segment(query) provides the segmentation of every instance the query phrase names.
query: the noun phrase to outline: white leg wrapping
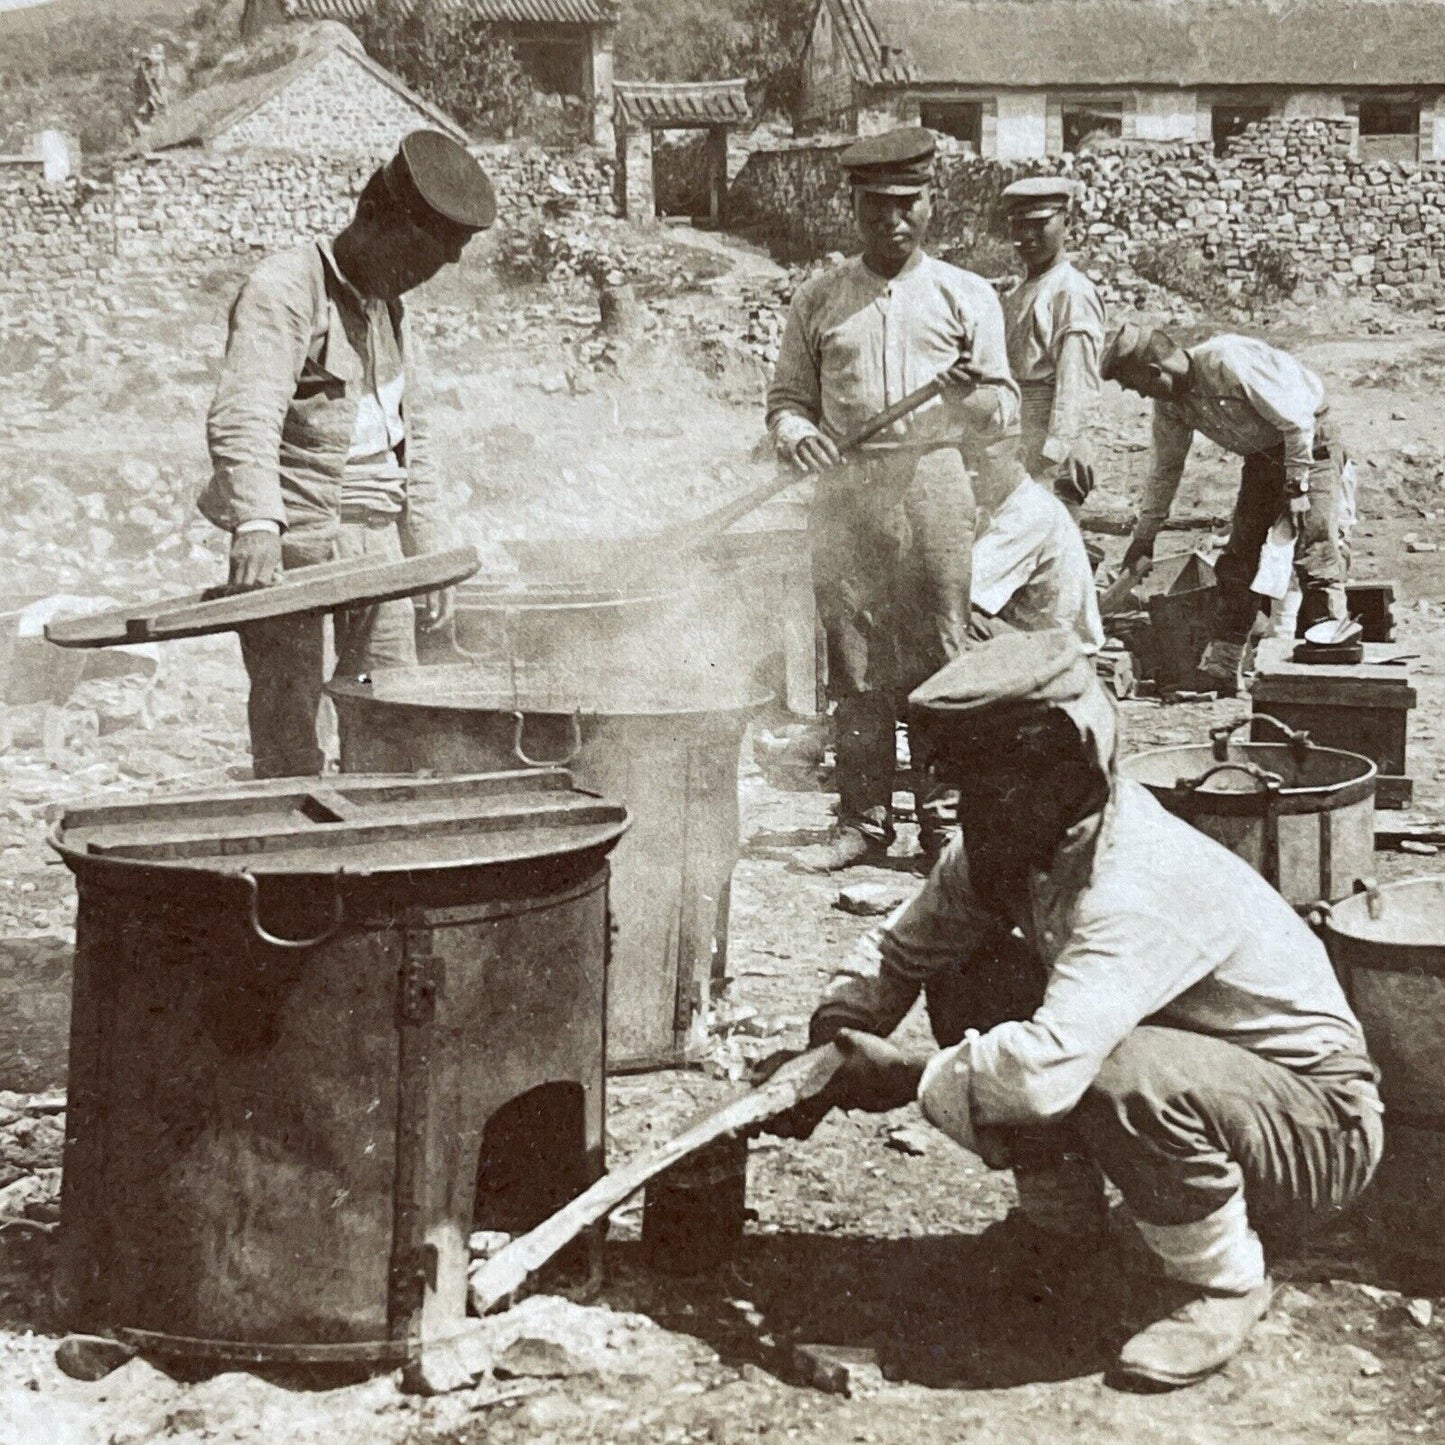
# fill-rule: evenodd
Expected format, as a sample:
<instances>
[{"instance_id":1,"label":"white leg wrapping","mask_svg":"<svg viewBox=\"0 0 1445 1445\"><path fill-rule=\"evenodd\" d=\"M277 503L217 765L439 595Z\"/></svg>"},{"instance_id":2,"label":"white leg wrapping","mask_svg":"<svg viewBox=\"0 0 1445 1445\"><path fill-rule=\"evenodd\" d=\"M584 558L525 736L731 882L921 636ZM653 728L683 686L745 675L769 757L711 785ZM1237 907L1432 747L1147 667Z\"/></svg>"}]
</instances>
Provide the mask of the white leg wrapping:
<instances>
[{"instance_id":1,"label":"white leg wrapping","mask_svg":"<svg viewBox=\"0 0 1445 1445\"><path fill-rule=\"evenodd\" d=\"M1137 1228L1145 1243L1160 1260L1167 1277L1205 1289L1243 1294L1261 1284L1266 1277L1262 1244L1249 1223L1244 1196L1240 1191L1218 1210L1201 1221L1180 1225L1156 1225L1137 1220Z\"/></svg>"}]
</instances>

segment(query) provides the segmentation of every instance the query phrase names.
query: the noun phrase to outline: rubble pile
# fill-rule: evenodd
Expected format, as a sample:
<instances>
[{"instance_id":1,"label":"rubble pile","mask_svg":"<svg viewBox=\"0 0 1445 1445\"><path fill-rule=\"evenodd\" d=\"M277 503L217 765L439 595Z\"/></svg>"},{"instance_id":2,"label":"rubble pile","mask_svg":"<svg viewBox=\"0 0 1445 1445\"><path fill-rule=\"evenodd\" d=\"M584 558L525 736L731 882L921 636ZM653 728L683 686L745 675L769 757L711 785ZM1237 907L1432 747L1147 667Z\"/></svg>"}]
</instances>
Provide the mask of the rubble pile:
<instances>
[{"instance_id":1,"label":"rubble pile","mask_svg":"<svg viewBox=\"0 0 1445 1445\"><path fill-rule=\"evenodd\" d=\"M20 472L0 479L0 499L10 523L0 543L0 564L16 592L63 591L79 588L113 590L117 580L195 587L214 580L223 565L222 535L195 512L195 478L180 469L137 456L126 458L114 473L95 480L94 489L79 492L55 477Z\"/></svg>"},{"instance_id":2,"label":"rubble pile","mask_svg":"<svg viewBox=\"0 0 1445 1445\"><path fill-rule=\"evenodd\" d=\"M50 1226L59 1220L60 1175L65 1134L65 1096L53 1093L30 1095L0 1090L0 1231L17 1219Z\"/></svg>"},{"instance_id":3,"label":"rubble pile","mask_svg":"<svg viewBox=\"0 0 1445 1445\"><path fill-rule=\"evenodd\" d=\"M498 260L503 269L517 279L541 282L564 282L574 279L590 280L594 285L620 284L641 274L640 258L631 250L604 240L595 229L575 220L549 218L535 225L513 228L505 239Z\"/></svg>"}]
</instances>

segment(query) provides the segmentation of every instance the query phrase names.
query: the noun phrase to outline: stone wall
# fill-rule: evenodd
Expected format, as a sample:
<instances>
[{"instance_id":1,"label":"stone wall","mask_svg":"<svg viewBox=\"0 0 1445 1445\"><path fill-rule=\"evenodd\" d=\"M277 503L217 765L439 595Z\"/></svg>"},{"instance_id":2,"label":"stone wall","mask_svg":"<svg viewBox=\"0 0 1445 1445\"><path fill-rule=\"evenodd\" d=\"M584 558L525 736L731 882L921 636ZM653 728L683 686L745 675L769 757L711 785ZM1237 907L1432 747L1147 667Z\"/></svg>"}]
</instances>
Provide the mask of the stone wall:
<instances>
[{"instance_id":1,"label":"stone wall","mask_svg":"<svg viewBox=\"0 0 1445 1445\"><path fill-rule=\"evenodd\" d=\"M183 281L190 267L226 257L255 257L307 238L336 233L349 218L356 195L380 156L249 152L230 154L176 151L120 163L106 182L76 177L57 185L43 182L33 167L0 167L0 323L107 303L128 274L169 275ZM477 152L498 190L500 229L527 224L555 197L564 196L582 213L613 215L612 158L591 150L561 155L525 147L495 147Z\"/></svg>"},{"instance_id":2,"label":"stone wall","mask_svg":"<svg viewBox=\"0 0 1445 1445\"><path fill-rule=\"evenodd\" d=\"M1004 185L1024 174L1063 173L1081 182L1078 250L1105 269L1131 265L1142 248L1184 242L1233 290L1247 290L1263 266L1283 260L1298 273L1302 294L1365 292L1396 300L1401 287L1440 283L1445 255L1445 164L1353 160L1354 123L1347 119L1275 119L1251 127L1219 158L1208 143L1184 142L1121 146L1087 155L1009 164L962 155L940 156L937 164L934 235L939 249L1003 232L997 199ZM736 179L730 203L733 224L767 241L786 260L803 260L855 247L849 193L836 159L843 139L756 152Z\"/></svg>"}]
</instances>

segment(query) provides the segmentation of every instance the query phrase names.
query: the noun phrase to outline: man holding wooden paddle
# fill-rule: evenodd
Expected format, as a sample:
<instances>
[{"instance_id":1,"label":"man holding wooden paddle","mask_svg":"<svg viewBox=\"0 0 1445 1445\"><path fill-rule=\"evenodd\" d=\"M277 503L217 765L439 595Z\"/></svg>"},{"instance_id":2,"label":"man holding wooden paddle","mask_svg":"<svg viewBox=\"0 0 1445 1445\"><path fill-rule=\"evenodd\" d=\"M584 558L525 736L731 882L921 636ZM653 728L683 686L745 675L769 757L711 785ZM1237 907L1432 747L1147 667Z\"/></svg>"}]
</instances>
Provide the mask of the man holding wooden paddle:
<instances>
[{"instance_id":1,"label":"man holding wooden paddle","mask_svg":"<svg viewBox=\"0 0 1445 1445\"><path fill-rule=\"evenodd\" d=\"M1366 1041L1320 942L1280 895L1244 861L1164 809L1143 786L1116 774L1117 716L1077 638L1064 629L1004 636L964 652L909 698L919 751L959 786L960 833L918 895L897 909L835 976L810 1020L810 1045L837 1044L843 1058L823 1090L763 1127L804 1138L832 1107L885 1113L918 1100L929 1122L994 1168L1013 1167L1021 1208L988 1231L987 1256L1017 1287L1030 1274L1048 1291L1111 1247L1104 1178L1117 1187L1164 1284L1163 1309L1119 1351L1114 1378L1139 1389L1187 1386L1226 1364L1268 1308L1271 1295L1260 1225L1297 1229L1352 1206L1370 1181L1383 1151L1382 1109ZM912 1050L887 1040L923 994L937 1048Z\"/></svg>"},{"instance_id":2,"label":"man holding wooden paddle","mask_svg":"<svg viewBox=\"0 0 1445 1445\"><path fill-rule=\"evenodd\" d=\"M817 478L811 522L815 594L827 639L829 697L835 708L839 824L833 839L798 858L810 870L831 871L884 855L892 840L896 726L908 691L959 652L968 626L972 502L968 470L988 463L989 447L1018 433L1018 389L1009 375L1000 302L984 279L934 259L921 249L931 215L933 133L913 126L859 142L843 152L863 254L805 282L792 300L768 404L768 425L782 457ZM923 784L916 797L924 856L936 855L948 830L950 806L941 788ZM870 418L915 393L923 393L915 410L846 456L838 445Z\"/></svg>"},{"instance_id":3,"label":"man holding wooden paddle","mask_svg":"<svg viewBox=\"0 0 1445 1445\"><path fill-rule=\"evenodd\" d=\"M404 137L396 155L369 178L349 225L330 243L308 243L264 260L246 281L230 311L225 358L206 430L214 475L198 504L205 517L232 535L228 585L239 590L269 586L286 570L345 559L392 561L445 547L452 533L439 481L427 463L423 406L402 296L459 259L468 241L495 219L495 198L488 177L464 146L439 132L422 130ZM250 685L248 712L254 773L257 778L315 774L323 767L315 728L324 679L323 618L313 615L254 623L240 633ZM416 664L413 603L404 599L336 614L337 674L354 677L382 667ZM451 593L429 593L421 625L438 628L451 612Z\"/></svg>"}]
</instances>

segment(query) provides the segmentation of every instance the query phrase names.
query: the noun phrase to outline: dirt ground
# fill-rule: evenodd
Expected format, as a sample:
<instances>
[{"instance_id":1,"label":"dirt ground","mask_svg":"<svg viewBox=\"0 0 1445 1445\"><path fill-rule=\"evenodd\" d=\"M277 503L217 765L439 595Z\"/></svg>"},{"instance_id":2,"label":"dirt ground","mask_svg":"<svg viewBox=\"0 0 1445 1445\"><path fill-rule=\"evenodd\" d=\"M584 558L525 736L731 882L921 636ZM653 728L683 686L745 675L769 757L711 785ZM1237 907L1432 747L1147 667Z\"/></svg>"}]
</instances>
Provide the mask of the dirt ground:
<instances>
[{"instance_id":1,"label":"dirt ground","mask_svg":"<svg viewBox=\"0 0 1445 1445\"><path fill-rule=\"evenodd\" d=\"M761 1141L752 1150L748 1203L757 1213L738 1261L714 1277L688 1281L650 1274L641 1264L636 1203L616 1215L599 1278L552 1278L516 1326L562 1342L564 1363L433 1401L403 1397L389 1379L324 1389L236 1374L186 1383L137 1360L94 1385L68 1380L53 1363L59 1330L49 1299L59 1101L0 1094L0 1190L34 1178L26 1226L0 1227L0 1445L162 1441L566 1442L1003 1441L1339 1441L1445 1440L1445 1290L1376 1251L1364 1216L1278 1256L1279 1302L1244 1353L1213 1381L1170 1397L1121 1395L1101 1382L1108 1355L1153 1296L1127 1254L1086 1261L1055 1293L1036 1300L993 1281L976 1237L1010 1206L1010 1185L911 1117L832 1117L807 1144ZM758 448L765 366L742 336L754 295L781 282L766 258L739 246L669 234L657 246L650 329L632 347L604 347L588 287L505 287L480 261L434 288L416 309L436 366L438 447L489 568L509 568L508 540L640 533L753 485L770 471ZM204 472L204 416L235 272L220 269L186 291L126 298L105 321L6 338L1 496L14 523L0 543L5 592L145 597L215 581L223 552L189 508ZM167 646L153 678L85 681L49 731L36 709L17 709L0 763L0 946L25 966L72 936L74 887L44 846L47 811L81 796L219 784L246 772L242 676L229 638ZM1269 332L1323 373L1363 481L1355 574L1399 581L1398 651L1419 655L1409 749L1417 815L1445 819L1445 756L1436 721L1445 702L1445 573L1438 554L1406 551L1406 539L1436 540L1445 499L1445 339L1418 317L1318 310L1281 315ZM729 988L698 1066L611 1081L608 1160L620 1163L726 1094L744 1057L802 1041L808 1011L834 963L870 924L835 908L839 884L793 872L787 849L821 836L830 819L826 792L778 788L743 748L743 851L733 887ZM1097 423L1104 502L1123 506L1143 481L1144 407L1109 387ZM1124 704L1128 748L1196 741L1242 704ZM796 1347L811 1343L873 1351L851 1398L802 1384ZM1193 460L1177 510L1215 516L1227 513L1237 469L1209 447ZM1382 879L1441 870L1444 855L1377 854ZM913 887L906 836L891 864L847 879ZM12 1021L37 1008L19 971L0 983L0 1005ZM16 1088L51 1088L42 1059Z\"/></svg>"}]
</instances>

